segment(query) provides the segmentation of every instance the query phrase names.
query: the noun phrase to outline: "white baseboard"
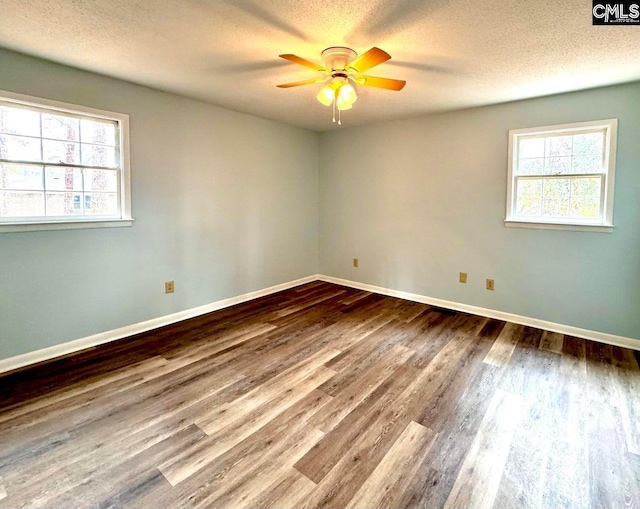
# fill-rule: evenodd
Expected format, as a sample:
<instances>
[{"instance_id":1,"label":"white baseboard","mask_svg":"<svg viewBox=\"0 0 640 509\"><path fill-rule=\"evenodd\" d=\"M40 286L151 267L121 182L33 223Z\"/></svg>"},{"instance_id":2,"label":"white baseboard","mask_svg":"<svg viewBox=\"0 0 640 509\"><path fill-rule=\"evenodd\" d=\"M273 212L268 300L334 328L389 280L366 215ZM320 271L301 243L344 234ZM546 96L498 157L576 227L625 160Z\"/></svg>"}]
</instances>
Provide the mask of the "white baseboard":
<instances>
[{"instance_id":1,"label":"white baseboard","mask_svg":"<svg viewBox=\"0 0 640 509\"><path fill-rule=\"evenodd\" d=\"M0 373L6 372L80 351L171 324L265 296L310 282L318 280L318 275L310 276L230 298L221 300L205 305L141 322L56 345L5 359L0 359Z\"/></svg>"},{"instance_id":2,"label":"white baseboard","mask_svg":"<svg viewBox=\"0 0 640 509\"><path fill-rule=\"evenodd\" d=\"M324 275L310 276L201 306L89 336L5 359L0 359L0 373L6 372L73 353L178 322L275 293L318 280L333 283L374 293L391 296L440 307L506 321L612 345L636 350L640 350L640 340L556 323L509 313L386 288Z\"/></svg>"},{"instance_id":3,"label":"white baseboard","mask_svg":"<svg viewBox=\"0 0 640 509\"><path fill-rule=\"evenodd\" d=\"M565 325L547 321L495 310L445 300L371 285L354 281L323 275L318 275L320 280L383 295L391 296L440 307L505 321L546 330L612 345L640 351L640 339L621 336Z\"/></svg>"}]
</instances>

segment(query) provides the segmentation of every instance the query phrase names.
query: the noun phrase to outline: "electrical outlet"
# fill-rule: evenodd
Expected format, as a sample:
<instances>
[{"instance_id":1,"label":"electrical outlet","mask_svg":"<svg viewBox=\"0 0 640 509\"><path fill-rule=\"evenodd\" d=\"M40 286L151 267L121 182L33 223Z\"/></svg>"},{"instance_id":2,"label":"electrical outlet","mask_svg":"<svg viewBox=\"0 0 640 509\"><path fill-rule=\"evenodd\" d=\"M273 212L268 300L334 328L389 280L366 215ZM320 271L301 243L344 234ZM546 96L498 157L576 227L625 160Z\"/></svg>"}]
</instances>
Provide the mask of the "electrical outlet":
<instances>
[{"instance_id":1,"label":"electrical outlet","mask_svg":"<svg viewBox=\"0 0 640 509\"><path fill-rule=\"evenodd\" d=\"M174 281L168 281L166 282L165 283L165 293L168 294L170 293L174 293L175 290L174 285Z\"/></svg>"},{"instance_id":2,"label":"electrical outlet","mask_svg":"<svg viewBox=\"0 0 640 509\"><path fill-rule=\"evenodd\" d=\"M493 279L486 279L486 289L489 290L493 291L495 288L495 283Z\"/></svg>"},{"instance_id":3,"label":"electrical outlet","mask_svg":"<svg viewBox=\"0 0 640 509\"><path fill-rule=\"evenodd\" d=\"M359 266L359 262L358 258L354 258L353 261L353 267L357 268Z\"/></svg>"},{"instance_id":4,"label":"electrical outlet","mask_svg":"<svg viewBox=\"0 0 640 509\"><path fill-rule=\"evenodd\" d=\"M459 282L462 283L467 283L467 273L463 272L460 272L459 275Z\"/></svg>"}]
</instances>

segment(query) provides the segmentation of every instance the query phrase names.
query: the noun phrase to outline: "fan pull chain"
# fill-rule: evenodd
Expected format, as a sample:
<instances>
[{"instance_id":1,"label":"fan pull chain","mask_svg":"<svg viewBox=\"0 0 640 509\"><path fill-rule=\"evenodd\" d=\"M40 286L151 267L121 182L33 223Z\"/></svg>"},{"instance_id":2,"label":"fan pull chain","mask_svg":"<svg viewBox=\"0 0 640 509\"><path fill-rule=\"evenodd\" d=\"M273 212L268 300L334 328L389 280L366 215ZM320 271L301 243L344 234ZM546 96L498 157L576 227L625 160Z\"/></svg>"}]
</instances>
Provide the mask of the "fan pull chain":
<instances>
[{"instance_id":1,"label":"fan pull chain","mask_svg":"<svg viewBox=\"0 0 640 509\"><path fill-rule=\"evenodd\" d=\"M336 89L334 91L334 99L332 103L333 109L333 121L335 124L336 120L335 115L337 101L338 99L339 91L340 90Z\"/></svg>"},{"instance_id":2,"label":"fan pull chain","mask_svg":"<svg viewBox=\"0 0 640 509\"><path fill-rule=\"evenodd\" d=\"M339 108L338 113L338 125L341 125L341 111Z\"/></svg>"}]
</instances>

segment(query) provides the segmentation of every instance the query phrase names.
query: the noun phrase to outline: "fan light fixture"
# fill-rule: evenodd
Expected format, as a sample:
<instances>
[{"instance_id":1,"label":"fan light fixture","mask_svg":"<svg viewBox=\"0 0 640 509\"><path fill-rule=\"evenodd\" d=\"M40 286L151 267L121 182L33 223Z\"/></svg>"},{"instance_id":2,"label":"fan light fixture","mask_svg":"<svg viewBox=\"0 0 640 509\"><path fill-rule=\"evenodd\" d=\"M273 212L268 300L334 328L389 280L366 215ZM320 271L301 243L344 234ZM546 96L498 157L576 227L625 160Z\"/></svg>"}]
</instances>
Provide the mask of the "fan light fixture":
<instances>
[{"instance_id":1,"label":"fan light fixture","mask_svg":"<svg viewBox=\"0 0 640 509\"><path fill-rule=\"evenodd\" d=\"M335 109L338 108L338 123L341 124L340 111L351 109L357 99L357 95L355 89L348 81L346 77L341 77L337 76L332 79L332 83L324 86L320 91L317 96L319 102L328 107L333 105L334 110L333 121L336 122L335 113Z\"/></svg>"},{"instance_id":2,"label":"fan light fixture","mask_svg":"<svg viewBox=\"0 0 640 509\"><path fill-rule=\"evenodd\" d=\"M283 54L279 57L323 73L326 77L278 85L279 88L287 88L322 83L331 82L321 88L316 97L320 103L328 107L333 105L333 122L336 122L336 108L338 112L337 124L341 124L341 111L351 109L357 98L357 93L351 82L361 85L397 91L401 90L407 82L400 80L361 75L365 71L390 59L390 55L378 48L374 47L359 57L354 50L344 47L329 47L322 52L323 66L292 54Z\"/></svg>"}]
</instances>

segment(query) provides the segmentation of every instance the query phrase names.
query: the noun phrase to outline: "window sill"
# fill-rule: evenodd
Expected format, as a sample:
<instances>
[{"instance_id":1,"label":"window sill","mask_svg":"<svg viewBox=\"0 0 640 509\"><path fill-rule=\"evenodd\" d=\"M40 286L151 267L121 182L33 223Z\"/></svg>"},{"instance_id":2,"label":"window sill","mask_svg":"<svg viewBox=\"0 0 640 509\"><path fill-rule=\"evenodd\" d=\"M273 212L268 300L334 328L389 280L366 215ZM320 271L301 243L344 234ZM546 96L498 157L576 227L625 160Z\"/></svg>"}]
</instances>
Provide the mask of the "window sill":
<instances>
[{"instance_id":1,"label":"window sill","mask_svg":"<svg viewBox=\"0 0 640 509\"><path fill-rule=\"evenodd\" d=\"M129 227L133 226L134 219L98 219L96 220L68 221L36 222L25 222L5 224L0 224L0 233L39 231L79 229L110 228Z\"/></svg>"},{"instance_id":2,"label":"window sill","mask_svg":"<svg viewBox=\"0 0 640 509\"><path fill-rule=\"evenodd\" d=\"M560 223L551 223L530 221L514 220L505 220L504 222L506 227L515 227L539 229L571 230L576 231L588 231L593 232L612 233L614 226L612 225L598 225L582 224Z\"/></svg>"}]
</instances>

